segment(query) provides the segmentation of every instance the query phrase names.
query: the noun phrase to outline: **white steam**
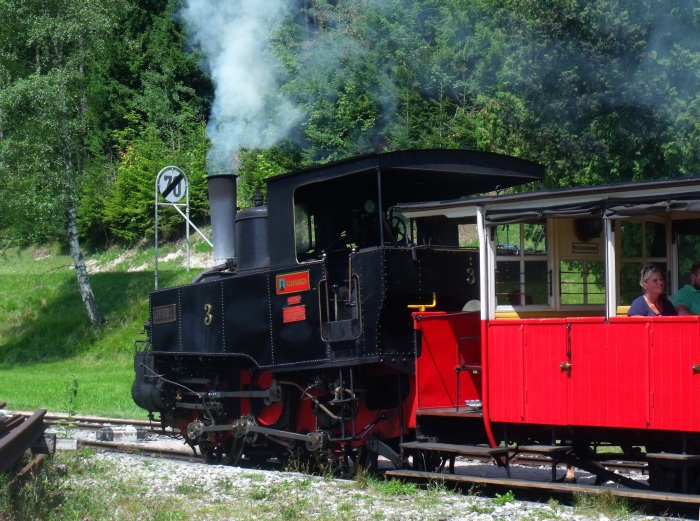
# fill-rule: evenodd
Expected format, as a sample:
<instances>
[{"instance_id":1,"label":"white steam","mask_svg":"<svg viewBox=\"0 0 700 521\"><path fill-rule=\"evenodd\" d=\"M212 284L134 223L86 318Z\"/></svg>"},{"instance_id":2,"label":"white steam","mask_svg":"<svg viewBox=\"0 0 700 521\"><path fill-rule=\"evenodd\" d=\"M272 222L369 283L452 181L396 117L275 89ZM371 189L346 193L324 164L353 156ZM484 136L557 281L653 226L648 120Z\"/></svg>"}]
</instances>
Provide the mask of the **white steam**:
<instances>
[{"instance_id":1,"label":"white steam","mask_svg":"<svg viewBox=\"0 0 700 521\"><path fill-rule=\"evenodd\" d=\"M210 171L229 171L234 168L236 155L241 148L268 147L283 138L299 117L291 102L280 98L281 66L269 50L270 35L288 12L287 0L188 0L181 12L187 24L191 41L203 52L206 70L210 71L215 87L215 97L208 125L208 136L213 144L208 158Z\"/></svg>"}]
</instances>

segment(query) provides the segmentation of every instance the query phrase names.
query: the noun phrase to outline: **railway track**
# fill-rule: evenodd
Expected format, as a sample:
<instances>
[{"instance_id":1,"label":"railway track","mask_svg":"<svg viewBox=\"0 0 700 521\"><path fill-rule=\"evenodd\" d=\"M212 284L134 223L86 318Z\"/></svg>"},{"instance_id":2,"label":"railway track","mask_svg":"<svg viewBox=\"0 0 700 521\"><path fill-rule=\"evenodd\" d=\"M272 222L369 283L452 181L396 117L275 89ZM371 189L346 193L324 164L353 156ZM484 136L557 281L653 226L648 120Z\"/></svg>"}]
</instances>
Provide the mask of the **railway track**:
<instances>
[{"instance_id":1,"label":"railway track","mask_svg":"<svg viewBox=\"0 0 700 521\"><path fill-rule=\"evenodd\" d=\"M170 429L164 430L157 424L149 421L89 416L69 416L65 414L47 412L44 417L44 423L49 427L59 426L68 422L78 431L98 431L107 427L133 427L137 429L142 429L151 434L163 434L169 436L175 436L179 434ZM93 442L81 437L79 445L100 448L100 447L127 452L133 449L141 453L152 455L162 454L166 456L170 453L169 449L158 448L150 449L147 444L138 444L137 450L128 444L98 441ZM611 460L604 462L604 467L611 471L629 473L637 472L644 475L647 471L649 466L644 462L634 461ZM530 467L551 466L551 458L539 455L519 453L510 455L510 460L512 464ZM473 456L468 460L486 463L491 459L487 456L483 457ZM23 411L15 413L27 417L34 413ZM173 450L172 455L177 456L184 451ZM189 448L183 452L192 452Z\"/></svg>"},{"instance_id":2,"label":"railway track","mask_svg":"<svg viewBox=\"0 0 700 521\"><path fill-rule=\"evenodd\" d=\"M526 497L536 501L545 501L553 497L570 498L577 494L592 495L609 495L646 504L653 510L667 514L690 512L696 513L700 503L700 495L681 494L630 489L625 487L615 488L585 484L554 483L543 477L541 481L528 479L488 477L468 474L473 468L488 467L495 469L494 465L485 461L475 461L470 458L469 462L463 461L464 467L457 466L461 472L455 474L422 472L411 470L396 470L388 463L383 468L380 461L380 473L387 478L426 484L439 481L465 491L478 490L485 494L492 495L512 491L516 493L520 499ZM197 463L206 465L201 457L184 447L180 450L142 444L137 447L128 444L80 440L79 446L108 451ZM550 462L543 458L521 457L519 462L513 462L515 466L540 468L540 476L547 476ZM614 462L613 466L621 472L640 472L645 468L637 463ZM255 468L262 470L280 470L279 463L269 462L262 465L256 461ZM475 465L471 470L468 465Z\"/></svg>"},{"instance_id":3,"label":"railway track","mask_svg":"<svg viewBox=\"0 0 700 521\"><path fill-rule=\"evenodd\" d=\"M44 422L49 427L59 425L63 422L70 421L78 429L89 431L96 431L109 426L113 427L128 426L143 429L152 434L164 434L177 437L178 433L170 429L163 431L160 426L149 421L121 419L90 416L70 416L58 413L45 413ZM633 461L611 460L604 463L605 467L614 472L637 472L643 474L647 472L648 466L645 462ZM520 453L510 456L511 464L534 467L551 466L551 458L545 456ZM488 462L491 458L475 456L469 459L475 461ZM110 447L102 442L95 442L94 447ZM137 449L146 453L150 451L145 444ZM86 440L81 440L80 444L87 446L93 446ZM17 413L27 417L33 413L27 412ZM117 443L112 448L119 450L122 446ZM163 454L167 454L168 450L163 450ZM123 446L124 450L128 450L127 446ZM159 453L159 448L154 451ZM176 453L180 451L172 451Z\"/></svg>"},{"instance_id":4,"label":"railway track","mask_svg":"<svg viewBox=\"0 0 700 521\"><path fill-rule=\"evenodd\" d=\"M455 473L432 473L406 469L396 470L387 465L379 470L388 478L423 483L439 480L466 489L477 488L486 492L501 492L512 490L533 497L571 496L575 494L589 494L593 495L608 494L665 508L671 505L676 509L682 510L689 507L696 509L700 506L700 495L670 493L580 484L553 483L549 480L535 481L528 479L489 477L470 475L468 470ZM104 441L83 436L78 439L77 446L106 451L205 464L200 456L183 444L178 447L173 443ZM125 420L86 416L69 418L76 430L96 432L108 426L115 427L128 426L146 429L149 433L171 436L178 435L172 432L163 432L160 427L147 421ZM551 458L517 453L511 460L511 464L523 467L542 468L545 475L551 465ZM608 470L626 474L630 473L645 474L646 462L604 461L604 465ZM41 417L45 426L59 425L67 419L66 415L45 413ZM488 464L488 458L475 458L461 458L464 464ZM279 470L279 464L270 463L260 468L264 470ZM38 414L19 413L22 418L27 420Z\"/></svg>"},{"instance_id":5,"label":"railway track","mask_svg":"<svg viewBox=\"0 0 700 521\"><path fill-rule=\"evenodd\" d=\"M617 488L580 484L555 483L509 478L498 478L466 475L462 474L433 473L409 470L391 470L384 473L387 477L400 480L421 483L433 482L437 480L466 489L478 488L486 491L501 492L510 490L517 491L535 498L546 498L554 496L572 496L576 494L608 495L647 504L661 511L671 509L675 512L688 511L697 514L697 510L700 505L700 495Z\"/></svg>"}]
</instances>

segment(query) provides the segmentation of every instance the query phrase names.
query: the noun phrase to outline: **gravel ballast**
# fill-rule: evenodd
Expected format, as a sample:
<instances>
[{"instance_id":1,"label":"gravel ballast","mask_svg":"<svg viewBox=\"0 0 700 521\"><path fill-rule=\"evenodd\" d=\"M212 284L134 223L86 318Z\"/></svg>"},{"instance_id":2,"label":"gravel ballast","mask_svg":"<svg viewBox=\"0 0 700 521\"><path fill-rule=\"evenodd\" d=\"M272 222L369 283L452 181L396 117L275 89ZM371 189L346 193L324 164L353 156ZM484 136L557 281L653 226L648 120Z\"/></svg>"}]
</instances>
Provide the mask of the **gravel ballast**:
<instances>
[{"instance_id":1,"label":"gravel ballast","mask_svg":"<svg viewBox=\"0 0 700 521\"><path fill-rule=\"evenodd\" d=\"M286 519L351 520L536 520L553 519L576 520L592 519L607 520L606 516L563 505L555 501L540 503L519 500L510 492L494 498L451 492L446 484L420 488L395 482L385 483L377 480L351 481L293 472L262 470L157 459L131 454L98 452L87 457L83 464L89 469L68 477L68 486L75 493L90 493L99 488L106 503L104 507L116 519L180 519L181 512L190 520ZM627 519L645 520L656 519L650 516L626 515ZM144 516L138 514L139 505L143 505ZM153 517L153 511L161 513Z\"/></svg>"}]
</instances>

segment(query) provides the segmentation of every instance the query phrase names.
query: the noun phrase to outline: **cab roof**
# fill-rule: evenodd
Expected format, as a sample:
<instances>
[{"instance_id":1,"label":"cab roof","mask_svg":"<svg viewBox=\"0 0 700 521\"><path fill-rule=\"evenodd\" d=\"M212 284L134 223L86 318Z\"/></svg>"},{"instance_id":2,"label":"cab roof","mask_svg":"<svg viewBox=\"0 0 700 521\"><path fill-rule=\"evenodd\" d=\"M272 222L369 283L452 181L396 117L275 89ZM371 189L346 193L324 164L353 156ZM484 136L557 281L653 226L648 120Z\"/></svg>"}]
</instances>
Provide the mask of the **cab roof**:
<instances>
[{"instance_id":1,"label":"cab roof","mask_svg":"<svg viewBox=\"0 0 700 521\"><path fill-rule=\"evenodd\" d=\"M534 162L495 153L461 150L423 149L363 155L311 168L277 176L267 179L268 193L280 191L295 190L299 187L336 181L339 186L344 186L343 177L347 179L347 189L362 183L363 179L371 185L376 186L376 173L380 172L384 203L390 205L399 202L436 200L484 193L544 179L545 172L544 167Z\"/></svg>"}]
</instances>

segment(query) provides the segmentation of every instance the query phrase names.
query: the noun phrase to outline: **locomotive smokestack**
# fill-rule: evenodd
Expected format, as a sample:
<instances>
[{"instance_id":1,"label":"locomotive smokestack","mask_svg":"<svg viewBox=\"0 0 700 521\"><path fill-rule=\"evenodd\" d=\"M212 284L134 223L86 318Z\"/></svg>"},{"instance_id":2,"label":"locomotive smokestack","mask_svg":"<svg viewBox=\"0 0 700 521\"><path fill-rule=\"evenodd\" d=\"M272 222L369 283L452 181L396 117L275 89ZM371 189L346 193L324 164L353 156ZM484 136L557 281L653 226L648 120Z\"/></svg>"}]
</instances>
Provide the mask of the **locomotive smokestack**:
<instances>
[{"instance_id":1,"label":"locomotive smokestack","mask_svg":"<svg viewBox=\"0 0 700 521\"><path fill-rule=\"evenodd\" d=\"M208 175L208 187L212 229L212 239L214 250L214 266L219 265L235 258L235 221L237 209L237 191L236 184L238 175L233 174Z\"/></svg>"}]
</instances>

